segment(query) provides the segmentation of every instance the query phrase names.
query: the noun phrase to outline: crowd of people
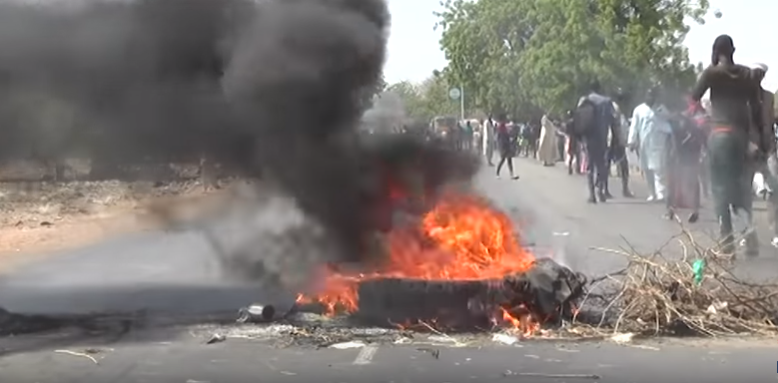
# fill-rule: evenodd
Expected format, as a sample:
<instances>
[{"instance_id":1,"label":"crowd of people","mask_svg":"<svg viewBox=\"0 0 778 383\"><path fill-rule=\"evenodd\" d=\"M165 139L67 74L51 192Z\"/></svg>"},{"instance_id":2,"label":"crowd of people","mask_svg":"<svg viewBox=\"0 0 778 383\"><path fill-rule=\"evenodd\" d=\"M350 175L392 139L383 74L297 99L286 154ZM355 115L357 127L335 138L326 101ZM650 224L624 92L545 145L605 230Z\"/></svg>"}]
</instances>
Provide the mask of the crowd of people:
<instances>
[{"instance_id":1,"label":"crowd of people","mask_svg":"<svg viewBox=\"0 0 778 383\"><path fill-rule=\"evenodd\" d=\"M768 202L768 213L773 233L772 245L778 248L778 161L776 154L775 116L773 107L774 95L763 89L761 83L767 71L767 65L757 64L748 67L736 64L733 59L734 45L730 37L722 34L713 44L711 64L702 74L683 105L671 102L660 85L650 88L630 114L623 113L624 95L618 94L611 96L604 94L597 81L593 81L588 92L580 98L575 108L556 118L545 114L538 124L516 122L505 114L489 117L481 123L479 146L489 166L495 166L493 159L495 152L500 156L495 169L498 178L506 166L511 179L519 179L512 159L518 155L535 158L546 167L564 161L569 175L586 174L589 204L603 203L613 197L609 188L609 176L615 164L624 197L632 198L629 153L633 153L649 192L648 202L664 203L666 219L677 219L679 210L688 209L687 222L698 222L702 196L711 197L712 206L720 227L720 241L723 252L734 254L737 245L733 225L733 214L743 218L744 226L739 243L751 257L758 254L758 240L753 225L754 174L767 186L760 187ZM708 92L710 100L702 100Z\"/></svg>"}]
</instances>

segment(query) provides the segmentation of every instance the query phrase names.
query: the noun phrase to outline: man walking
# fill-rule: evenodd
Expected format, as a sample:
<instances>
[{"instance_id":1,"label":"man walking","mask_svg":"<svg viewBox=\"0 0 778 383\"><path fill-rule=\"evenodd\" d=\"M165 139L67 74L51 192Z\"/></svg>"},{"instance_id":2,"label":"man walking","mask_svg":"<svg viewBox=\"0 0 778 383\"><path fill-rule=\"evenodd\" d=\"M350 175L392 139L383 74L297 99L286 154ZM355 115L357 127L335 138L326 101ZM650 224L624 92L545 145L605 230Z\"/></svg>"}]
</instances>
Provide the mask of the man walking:
<instances>
[{"instance_id":1,"label":"man walking","mask_svg":"<svg viewBox=\"0 0 778 383\"><path fill-rule=\"evenodd\" d=\"M607 162L608 139L609 133L614 137L620 136L614 116L613 104L611 99L601 94L599 82L595 81L591 85L589 94L580 98L573 119L573 134L577 135L585 146L587 158L587 178L589 193L588 203L606 202L607 198L606 189L608 175Z\"/></svg>"},{"instance_id":2,"label":"man walking","mask_svg":"<svg viewBox=\"0 0 778 383\"><path fill-rule=\"evenodd\" d=\"M650 89L647 93L645 101L634 109L629 132L628 147L639 154L641 168L645 175L649 191L648 201L663 201L666 196L666 159L667 147L672 131L667 117L665 108L659 103L656 89Z\"/></svg>"},{"instance_id":3,"label":"man walking","mask_svg":"<svg viewBox=\"0 0 778 383\"><path fill-rule=\"evenodd\" d=\"M566 111L566 118L564 124L564 133L566 137L566 150L567 156L566 163L569 175L573 175L574 170L576 174L581 174L581 159L582 155L579 142L580 138L574 133L574 127L573 110Z\"/></svg>"},{"instance_id":4,"label":"man walking","mask_svg":"<svg viewBox=\"0 0 778 383\"><path fill-rule=\"evenodd\" d=\"M612 164L616 164L622 187L622 195L626 198L632 198L634 196L629 187L629 162L627 157L625 140L628 135L628 131L629 127L623 114L617 103L613 101L614 118L617 124L619 135L611 135L610 144L608 151L608 161L607 165L609 169ZM606 178L605 192L607 198L613 198L609 191L608 182Z\"/></svg>"},{"instance_id":5,"label":"man walking","mask_svg":"<svg viewBox=\"0 0 778 383\"><path fill-rule=\"evenodd\" d=\"M566 145L567 140L565 131L566 127L565 124L567 123L564 121L559 121L557 127L556 131L557 157L556 161L559 162L565 163Z\"/></svg>"},{"instance_id":6,"label":"man walking","mask_svg":"<svg viewBox=\"0 0 778 383\"><path fill-rule=\"evenodd\" d=\"M496 173L497 177L500 178L500 173L503 165L507 165L511 179L516 180L520 178L515 175L514 171L512 158L515 154L517 147L514 137L517 137L517 132L511 130L507 118L501 115L495 128L496 136L496 140L500 156L500 160L497 166Z\"/></svg>"},{"instance_id":7,"label":"man walking","mask_svg":"<svg viewBox=\"0 0 778 383\"><path fill-rule=\"evenodd\" d=\"M749 68L734 63L733 57L735 49L732 39L727 35L720 35L714 42L712 49L712 61L710 66L703 72L694 88L691 96L694 102L699 102L704 94L710 89L711 112L710 117L712 127L707 144L709 159L711 188L715 213L718 217L722 250L726 253L735 254L732 211L746 219L745 239L746 254L750 256L758 256L758 239L753 227L753 216L752 211L753 195L751 188L753 173L748 169L759 158L765 158L769 144L764 136L761 91L760 85Z\"/></svg>"},{"instance_id":8,"label":"man walking","mask_svg":"<svg viewBox=\"0 0 778 383\"><path fill-rule=\"evenodd\" d=\"M462 149L466 151L472 151L473 145L474 129L470 120L467 120L464 125L463 129L462 142Z\"/></svg>"}]
</instances>

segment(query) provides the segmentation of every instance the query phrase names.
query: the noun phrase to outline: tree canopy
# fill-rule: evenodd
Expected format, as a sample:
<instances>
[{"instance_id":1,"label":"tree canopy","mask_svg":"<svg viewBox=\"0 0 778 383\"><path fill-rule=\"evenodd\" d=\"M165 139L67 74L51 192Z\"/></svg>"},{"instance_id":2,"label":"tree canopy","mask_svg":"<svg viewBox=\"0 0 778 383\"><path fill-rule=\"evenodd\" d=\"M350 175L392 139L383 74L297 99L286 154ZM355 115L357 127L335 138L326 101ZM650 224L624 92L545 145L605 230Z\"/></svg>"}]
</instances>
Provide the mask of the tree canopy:
<instances>
[{"instance_id":1,"label":"tree canopy","mask_svg":"<svg viewBox=\"0 0 778 383\"><path fill-rule=\"evenodd\" d=\"M449 62L442 74L446 81L463 84L473 107L489 112L501 111L536 119L541 110L558 113L571 109L578 98L597 80L608 94L618 90L626 94L630 106L649 86L660 85L680 95L692 85L700 68L689 62L687 50L682 44L689 27L689 19L702 24L708 8L707 0L461 0L445 0L439 16L439 26L442 30L441 46Z\"/></svg>"},{"instance_id":2,"label":"tree canopy","mask_svg":"<svg viewBox=\"0 0 778 383\"><path fill-rule=\"evenodd\" d=\"M395 93L403 100L406 113L408 117L412 119L428 121L435 116L444 115L458 116L460 113L460 106L459 101L451 100L448 95L450 88L454 86L448 79L448 76L442 73L435 72L428 78L419 84L415 84L407 81L397 83L387 86L386 91ZM467 104L468 100L466 97L465 101Z\"/></svg>"}]
</instances>

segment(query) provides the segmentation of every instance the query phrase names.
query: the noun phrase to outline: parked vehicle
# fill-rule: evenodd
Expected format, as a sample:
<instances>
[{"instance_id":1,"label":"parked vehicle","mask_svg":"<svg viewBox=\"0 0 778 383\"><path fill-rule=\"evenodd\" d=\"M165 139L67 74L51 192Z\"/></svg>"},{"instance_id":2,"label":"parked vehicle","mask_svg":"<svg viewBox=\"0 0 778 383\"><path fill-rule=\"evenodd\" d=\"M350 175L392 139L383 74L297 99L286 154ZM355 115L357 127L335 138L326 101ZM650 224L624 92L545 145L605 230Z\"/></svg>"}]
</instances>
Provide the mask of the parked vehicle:
<instances>
[{"instance_id":1,"label":"parked vehicle","mask_svg":"<svg viewBox=\"0 0 778 383\"><path fill-rule=\"evenodd\" d=\"M448 116L440 116L432 119L430 123L430 129L434 138L442 140L444 143L453 145L456 141L456 137L458 125L458 120L456 117Z\"/></svg>"}]
</instances>

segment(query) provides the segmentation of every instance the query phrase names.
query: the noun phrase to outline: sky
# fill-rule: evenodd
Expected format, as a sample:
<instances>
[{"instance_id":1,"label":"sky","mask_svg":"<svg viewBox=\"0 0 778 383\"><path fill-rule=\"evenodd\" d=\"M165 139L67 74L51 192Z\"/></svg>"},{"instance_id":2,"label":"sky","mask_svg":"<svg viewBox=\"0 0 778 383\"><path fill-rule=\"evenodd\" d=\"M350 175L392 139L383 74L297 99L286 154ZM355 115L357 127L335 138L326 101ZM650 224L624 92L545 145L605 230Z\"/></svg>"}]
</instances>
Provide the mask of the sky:
<instances>
[{"instance_id":1,"label":"sky","mask_svg":"<svg viewBox=\"0 0 778 383\"><path fill-rule=\"evenodd\" d=\"M710 0L710 11L705 25L693 24L685 43L689 49L692 62L702 62L706 64L710 61L710 51L713 40L720 34L729 34L733 38L736 48L735 61L745 65L757 62L767 64L769 68L763 84L766 89L773 90L778 89L778 50L770 44L771 26L778 11L778 3L764 0L740 0L736 1ZM386 82L393 83L406 80L414 82L422 81L431 75L432 71L446 66L446 59L439 46L440 32L434 28L437 19L433 13L441 9L438 0L388 0L392 21L388 46L388 57L385 66ZM722 17L717 19L713 16L714 10L720 10Z\"/></svg>"}]
</instances>

